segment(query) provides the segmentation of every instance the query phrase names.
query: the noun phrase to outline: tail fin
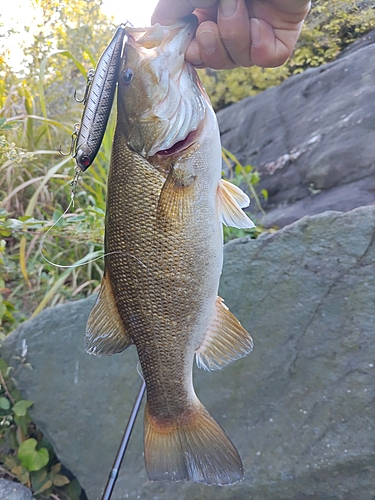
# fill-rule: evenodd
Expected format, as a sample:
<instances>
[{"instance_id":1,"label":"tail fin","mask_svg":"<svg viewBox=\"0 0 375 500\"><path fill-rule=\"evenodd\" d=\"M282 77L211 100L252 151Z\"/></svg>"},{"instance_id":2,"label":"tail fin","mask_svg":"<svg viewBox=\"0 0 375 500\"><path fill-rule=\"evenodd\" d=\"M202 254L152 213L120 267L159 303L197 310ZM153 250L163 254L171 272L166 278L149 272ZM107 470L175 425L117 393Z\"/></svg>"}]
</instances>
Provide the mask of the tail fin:
<instances>
[{"instance_id":1,"label":"tail fin","mask_svg":"<svg viewBox=\"0 0 375 500\"><path fill-rule=\"evenodd\" d=\"M178 481L184 479L209 485L228 485L233 484L243 479L243 467L239 454L223 430L210 415L201 403L197 400L198 405L193 411L189 410L186 416L175 421L161 424L150 415L147 404L145 410L145 460L147 473L151 481L164 480Z\"/></svg>"}]
</instances>

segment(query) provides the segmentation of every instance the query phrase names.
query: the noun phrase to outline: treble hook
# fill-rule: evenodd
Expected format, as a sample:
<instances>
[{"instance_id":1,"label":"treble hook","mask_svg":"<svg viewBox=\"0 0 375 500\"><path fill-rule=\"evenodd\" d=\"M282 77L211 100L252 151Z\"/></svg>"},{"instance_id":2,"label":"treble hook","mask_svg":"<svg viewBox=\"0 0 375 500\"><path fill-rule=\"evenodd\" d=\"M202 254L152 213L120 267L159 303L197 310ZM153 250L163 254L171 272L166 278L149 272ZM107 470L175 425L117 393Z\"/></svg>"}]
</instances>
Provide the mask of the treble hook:
<instances>
[{"instance_id":1,"label":"treble hook","mask_svg":"<svg viewBox=\"0 0 375 500\"><path fill-rule=\"evenodd\" d=\"M87 74L87 78L85 91L84 95L82 99L77 99L77 92L75 89L74 94L74 99L77 101L75 102L86 104L87 99L90 87L93 80L95 74L95 70L94 69L90 69Z\"/></svg>"},{"instance_id":2,"label":"treble hook","mask_svg":"<svg viewBox=\"0 0 375 500\"><path fill-rule=\"evenodd\" d=\"M63 156L67 156L72 155L74 158L74 155L73 155L76 142L79 131L80 125L81 124L77 123L74 125L74 129L73 132L71 136L71 144L70 149L68 153L63 153L61 149L61 143L58 152Z\"/></svg>"}]
</instances>

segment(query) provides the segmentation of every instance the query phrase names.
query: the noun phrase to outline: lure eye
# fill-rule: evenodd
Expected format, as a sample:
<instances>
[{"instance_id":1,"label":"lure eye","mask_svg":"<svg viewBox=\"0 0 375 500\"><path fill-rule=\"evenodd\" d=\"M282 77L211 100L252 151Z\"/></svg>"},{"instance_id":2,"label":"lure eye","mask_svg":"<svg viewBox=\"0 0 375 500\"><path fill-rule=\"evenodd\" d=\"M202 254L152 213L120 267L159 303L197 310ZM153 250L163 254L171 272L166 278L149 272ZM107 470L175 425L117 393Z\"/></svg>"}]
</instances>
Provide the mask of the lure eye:
<instances>
[{"instance_id":1,"label":"lure eye","mask_svg":"<svg viewBox=\"0 0 375 500\"><path fill-rule=\"evenodd\" d=\"M129 85L133 79L134 75L134 71L130 67L126 67L124 71L122 77L123 81L125 85Z\"/></svg>"},{"instance_id":2,"label":"lure eye","mask_svg":"<svg viewBox=\"0 0 375 500\"><path fill-rule=\"evenodd\" d=\"M84 170L90 166L91 162L90 156L84 155L80 158L79 159L79 166Z\"/></svg>"}]
</instances>

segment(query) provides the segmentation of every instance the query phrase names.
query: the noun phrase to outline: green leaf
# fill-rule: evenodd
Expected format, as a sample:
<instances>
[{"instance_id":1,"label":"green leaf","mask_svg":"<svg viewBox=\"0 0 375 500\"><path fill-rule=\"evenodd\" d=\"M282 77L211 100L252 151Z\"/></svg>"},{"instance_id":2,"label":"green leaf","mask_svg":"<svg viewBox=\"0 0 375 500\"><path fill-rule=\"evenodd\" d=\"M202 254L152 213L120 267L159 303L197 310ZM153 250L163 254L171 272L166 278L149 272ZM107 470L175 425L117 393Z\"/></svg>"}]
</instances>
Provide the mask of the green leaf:
<instances>
[{"instance_id":1,"label":"green leaf","mask_svg":"<svg viewBox=\"0 0 375 500\"><path fill-rule=\"evenodd\" d=\"M19 443L17 440L16 430L13 428L11 428L7 434L7 440L8 438L10 448L17 449L18 449L19 445ZM19 463L19 459L17 458L18 463Z\"/></svg>"},{"instance_id":2,"label":"green leaf","mask_svg":"<svg viewBox=\"0 0 375 500\"><path fill-rule=\"evenodd\" d=\"M46 481L47 477L47 472L46 468L41 470L30 473L32 474L30 475L33 488L35 490L39 489L42 484Z\"/></svg>"},{"instance_id":3,"label":"green leaf","mask_svg":"<svg viewBox=\"0 0 375 500\"><path fill-rule=\"evenodd\" d=\"M4 117L0 119L0 129L4 130L8 130L12 129L12 125L8 124L6 124L7 118Z\"/></svg>"},{"instance_id":4,"label":"green leaf","mask_svg":"<svg viewBox=\"0 0 375 500\"><path fill-rule=\"evenodd\" d=\"M54 475L59 474L61 469L61 463L58 463L54 465L51 468L51 474Z\"/></svg>"},{"instance_id":5,"label":"green leaf","mask_svg":"<svg viewBox=\"0 0 375 500\"><path fill-rule=\"evenodd\" d=\"M19 465L19 461L16 456L10 455L1 455L1 460L8 469L11 470Z\"/></svg>"},{"instance_id":6,"label":"green leaf","mask_svg":"<svg viewBox=\"0 0 375 500\"><path fill-rule=\"evenodd\" d=\"M39 450L36 449L38 442L33 438L29 438L20 445L18 452L18 456L22 464L27 470L32 471L37 471L43 468L47 464L49 460L49 456L48 452L46 448L42 448Z\"/></svg>"},{"instance_id":7,"label":"green leaf","mask_svg":"<svg viewBox=\"0 0 375 500\"><path fill-rule=\"evenodd\" d=\"M3 225L7 228L9 228L15 230L19 230L19 231L23 229L23 224L20 220L12 218L11 218Z\"/></svg>"},{"instance_id":8,"label":"green leaf","mask_svg":"<svg viewBox=\"0 0 375 500\"><path fill-rule=\"evenodd\" d=\"M10 404L9 400L5 397L0 397L0 408L4 410L9 410L10 408Z\"/></svg>"},{"instance_id":9,"label":"green leaf","mask_svg":"<svg viewBox=\"0 0 375 500\"><path fill-rule=\"evenodd\" d=\"M41 437L43 438L39 441L39 447L42 448L42 447L47 449L51 461L55 458L55 454L52 446L45 437ZM52 471L54 470L52 469L51 469Z\"/></svg>"},{"instance_id":10,"label":"green leaf","mask_svg":"<svg viewBox=\"0 0 375 500\"><path fill-rule=\"evenodd\" d=\"M64 475L60 474L58 474L54 476L53 480L53 484L58 487L62 487L68 484L69 484L70 480Z\"/></svg>"},{"instance_id":11,"label":"green leaf","mask_svg":"<svg viewBox=\"0 0 375 500\"><path fill-rule=\"evenodd\" d=\"M54 228L62 228L64 224L64 220L62 211L56 210L53 214Z\"/></svg>"},{"instance_id":12,"label":"green leaf","mask_svg":"<svg viewBox=\"0 0 375 500\"><path fill-rule=\"evenodd\" d=\"M30 474L31 478L31 482L33 490L34 495L37 495L45 491L50 488L53 484L49 474L47 474L47 472L44 468L44 470L37 471Z\"/></svg>"},{"instance_id":13,"label":"green leaf","mask_svg":"<svg viewBox=\"0 0 375 500\"><path fill-rule=\"evenodd\" d=\"M5 379L7 379L9 375L11 369L5 361L0 356L0 370Z\"/></svg>"},{"instance_id":14,"label":"green leaf","mask_svg":"<svg viewBox=\"0 0 375 500\"><path fill-rule=\"evenodd\" d=\"M22 431L24 436L27 434L28 426L31 421L30 417L28 415L22 416L20 416L14 415L14 420L18 428ZM22 438L21 440L20 444L22 442Z\"/></svg>"},{"instance_id":15,"label":"green leaf","mask_svg":"<svg viewBox=\"0 0 375 500\"><path fill-rule=\"evenodd\" d=\"M29 473L25 468L20 465L18 465L11 469L11 472L15 475L16 475L18 480L23 484L27 484L29 481Z\"/></svg>"},{"instance_id":16,"label":"green leaf","mask_svg":"<svg viewBox=\"0 0 375 500\"><path fill-rule=\"evenodd\" d=\"M27 412L27 409L33 405L33 402L31 401L25 400L21 400L16 403L13 408L15 415L20 416L25 416Z\"/></svg>"},{"instance_id":17,"label":"green leaf","mask_svg":"<svg viewBox=\"0 0 375 500\"><path fill-rule=\"evenodd\" d=\"M7 229L0 229L0 236L7 237L11 236L12 235L12 231Z\"/></svg>"},{"instance_id":18,"label":"green leaf","mask_svg":"<svg viewBox=\"0 0 375 500\"><path fill-rule=\"evenodd\" d=\"M19 448L20 444L21 445L25 438L27 430L27 426L23 426L15 424L17 425L15 434L16 436L16 440L17 444L16 448ZM21 418L19 417L14 417L17 418Z\"/></svg>"},{"instance_id":19,"label":"green leaf","mask_svg":"<svg viewBox=\"0 0 375 500\"><path fill-rule=\"evenodd\" d=\"M64 493L66 493L70 499L71 500L80 500L80 496L82 491L82 489L77 479L72 479L72 481L63 488Z\"/></svg>"}]
</instances>

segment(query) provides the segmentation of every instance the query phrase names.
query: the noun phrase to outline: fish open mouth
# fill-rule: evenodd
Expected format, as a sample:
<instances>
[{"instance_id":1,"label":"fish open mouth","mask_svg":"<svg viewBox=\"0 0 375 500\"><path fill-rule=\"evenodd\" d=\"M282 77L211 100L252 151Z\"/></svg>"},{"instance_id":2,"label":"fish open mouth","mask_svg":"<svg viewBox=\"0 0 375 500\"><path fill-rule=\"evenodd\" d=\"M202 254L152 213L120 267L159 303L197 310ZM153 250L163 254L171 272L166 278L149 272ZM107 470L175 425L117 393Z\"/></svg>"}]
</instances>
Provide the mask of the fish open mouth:
<instances>
[{"instance_id":1,"label":"fish open mouth","mask_svg":"<svg viewBox=\"0 0 375 500\"><path fill-rule=\"evenodd\" d=\"M185 151L195 144L200 133L201 127L200 125L197 130L190 131L184 139L179 141L174 144L169 148L160 150L153 155L147 158L151 163L155 165L159 165L163 163L169 163L174 160L179 156Z\"/></svg>"},{"instance_id":2,"label":"fish open mouth","mask_svg":"<svg viewBox=\"0 0 375 500\"><path fill-rule=\"evenodd\" d=\"M186 137L185 139L179 141L169 148L164 150L161 150L156 153L156 155L165 156L172 156L183 151L189 147L195 142L197 134L197 131L191 131Z\"/></svg>"}]
</instances>

